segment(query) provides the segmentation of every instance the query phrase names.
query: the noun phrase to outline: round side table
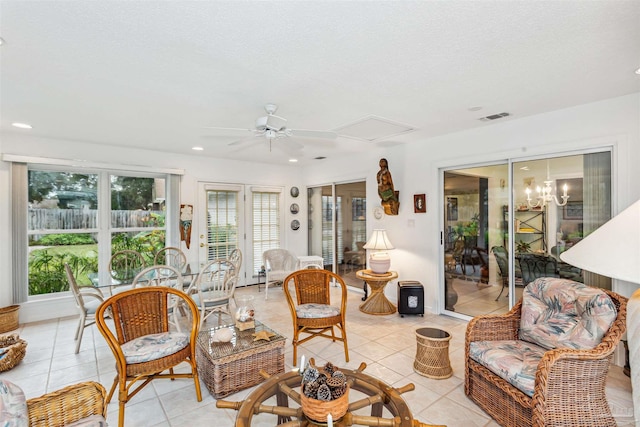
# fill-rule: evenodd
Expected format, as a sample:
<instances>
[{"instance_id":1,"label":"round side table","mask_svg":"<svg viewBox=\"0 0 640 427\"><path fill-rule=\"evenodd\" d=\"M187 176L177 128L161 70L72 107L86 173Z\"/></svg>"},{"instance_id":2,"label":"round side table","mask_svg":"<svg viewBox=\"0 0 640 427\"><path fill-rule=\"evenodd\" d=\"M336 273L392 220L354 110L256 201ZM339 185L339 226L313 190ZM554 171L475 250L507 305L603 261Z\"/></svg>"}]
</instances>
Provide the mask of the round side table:
<instances>
[{"instance_id":1,"label":"round side table","mask_svg":"<svg viewBox=\"0 0 640 427\"><path fill-rule=\"evenodd\" d=\"M360 311L368 314L379 315L388 315L396 312L396 306L387 299L384 293L384 289L388 282L399 277L396 271L391 271L384 274L376 274L371 272L371 270L360 270L356 272L356 277L366 282L371 288L371 295L359 307Z\"/></svg>"},{"instance_id":2,"label":"round side table","mask_svg":"<svg viewBox=\"0 0 640 427\"><path fill-rule=\"evenodd\" d=\"M445 379L451 377L453 372L450 364L449 353L449 342L452 336L447 332L439 329L425 327L427 328L420 328L416 330L417 348L414 364L414 370L419 374L434 379Z\"/></svg>"}]
</instances>

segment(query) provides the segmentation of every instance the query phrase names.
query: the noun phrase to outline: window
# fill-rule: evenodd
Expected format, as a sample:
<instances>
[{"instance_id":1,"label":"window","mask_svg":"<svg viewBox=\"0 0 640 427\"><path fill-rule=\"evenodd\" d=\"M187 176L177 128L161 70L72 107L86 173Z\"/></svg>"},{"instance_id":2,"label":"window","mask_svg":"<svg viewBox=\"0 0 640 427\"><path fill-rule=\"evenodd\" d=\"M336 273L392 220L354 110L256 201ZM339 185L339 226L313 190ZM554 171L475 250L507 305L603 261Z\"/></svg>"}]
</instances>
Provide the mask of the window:
<instances>
[{"instance_id":1,"label":"window","mask_svg":"<svg viewBox=\"0 0 640 427\"><path fill-rule=\"evenodd\" d=\"M336 207L334 210L332 196L322 195L322 202L323 221L322 228L322 254L325 264L333 264L333 256L335 251L333 242L332 233L333 224L332 219L335 211L336 213L336 226L337 230L336 243L338 248L343 248L342 217L342 213L341 209L342 201L342 196L336 196ZM336 261L338 264L342 262L343 256L343 252L340 250Z\"/></svg>"},{"instance_id":2,"label":"window","mask_svg":"<svg viewBox=\"0 0 640 427\"><path fill-rule=\"evenodd\" d=\"M275 249L281 247L280 234L281 236L280 223L280 194L275 192L252 192L252 202L253 222L252 226L253 232L253 275L256 275L262 269L262 256L263 252L269 249Z\"/></svg>"},{"instance_id":3,"label":"window","mask_svg":"<svg viewBox=\"0 0 640 427\"><path fill-rule=\"evenodd\" d=\"M28 271L28 295L33 296L68 291L68 284L64 269L65 262L71 266L79 283L84 284L100 282L100 272L105 270L112 253L124 249L132 249L141 252L149 264L156 252L165 246L166 235L165 218L165 196L167 176L112 175L106 172L58 170L54 167L29 166L27 173L28 196L27 201ZM111 218L106 223L100 218ZM110 203L100 202L110 199Z\"/></svg>"}]
</instances>

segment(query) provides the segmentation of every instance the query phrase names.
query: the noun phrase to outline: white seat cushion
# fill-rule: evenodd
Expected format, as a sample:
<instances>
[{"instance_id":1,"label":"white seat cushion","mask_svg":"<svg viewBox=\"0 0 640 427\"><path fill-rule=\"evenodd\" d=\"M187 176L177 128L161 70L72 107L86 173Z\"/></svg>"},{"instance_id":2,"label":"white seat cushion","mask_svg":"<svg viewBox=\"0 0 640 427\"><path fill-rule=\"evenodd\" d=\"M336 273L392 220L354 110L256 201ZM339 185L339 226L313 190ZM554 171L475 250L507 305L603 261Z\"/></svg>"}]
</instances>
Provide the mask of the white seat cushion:
<instances>
[{"instance_id":1,"label":"white seat cushion","mask_svg":"<svg viewBox=\"0 0 640 427\"><path fill-rule=\"evenodd\" d=\"M88 298L85 298L84 303L85 310L87 314L95 314L99 306L101 305L102 301L95 299L88 300Z\"/></svg>"},{"instance_id":2,"label":"white seat cushion","mask_svg":"<svg viewBox=\"0 0 640 427\"><path fill-rule=\"evenodd\" d=\"M126 362L131 364L136 363L140 363L158 359L176 353L189 345L189 335L179 332L163 332L165 333L152 334L139 337L128 342L121 346Z\"/></svg>"},{"instance_id":3,"label":"white seat cushion","mask_svg":"<svg viewBox=\"0 0 640 427\"><path fill-rule=\"evenodd\" d=\"M311 303L307 304L303 304L296 307L296 313L297 317L302 318L326 318L336 316L340 314L340 310L337 308L329 305L321 304L316 304Z\"/></svg>"}]
</instances>

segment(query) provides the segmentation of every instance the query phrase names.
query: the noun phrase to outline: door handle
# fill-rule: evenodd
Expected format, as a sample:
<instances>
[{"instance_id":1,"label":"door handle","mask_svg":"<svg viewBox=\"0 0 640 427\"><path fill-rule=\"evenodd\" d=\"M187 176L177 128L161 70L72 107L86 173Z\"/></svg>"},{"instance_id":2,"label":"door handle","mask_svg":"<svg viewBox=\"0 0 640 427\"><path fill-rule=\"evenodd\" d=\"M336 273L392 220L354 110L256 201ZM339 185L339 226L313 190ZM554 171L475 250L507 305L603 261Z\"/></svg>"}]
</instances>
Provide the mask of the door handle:
<instances>
[{"instance_id":1,"label":"door handle","mask_svg":"<svg viewBox=\"0 0 640 427\"><path fill-rule=\"evenodd\" d=\"M200 247L208 247L213 245L206 243L200 243Z\"/></svg>"}]
</instances>

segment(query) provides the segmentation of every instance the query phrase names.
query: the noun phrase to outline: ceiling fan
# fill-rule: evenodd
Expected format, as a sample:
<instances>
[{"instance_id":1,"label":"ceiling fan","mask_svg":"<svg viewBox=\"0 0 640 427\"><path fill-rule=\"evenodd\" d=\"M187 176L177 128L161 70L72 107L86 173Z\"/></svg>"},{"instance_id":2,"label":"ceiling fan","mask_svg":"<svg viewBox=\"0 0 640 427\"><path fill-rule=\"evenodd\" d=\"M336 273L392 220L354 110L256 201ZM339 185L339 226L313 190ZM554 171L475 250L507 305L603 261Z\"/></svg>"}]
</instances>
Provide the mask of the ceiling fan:
<instances>
[{"instance_id":1,"label":"ceiling fan","mask_svg":"<svg viewBox=\"0 0 640 427\"><path fill-rule=\"evenodd\" d=\"M302 149L303 145L293 140L289 139L291 137L335 140L337 137L337 133L329 131L306 130L300 129L291 129L286 126L287 122L285 118L275 115L278 108L276 104L269 103L264 106L267 115L257 119L255 123L255 128L244 129L240 128L212 127L204 127L204 129L218 130L228 132L251 132L251 136L229 143L230 146L240 146L252 141L255 141L255 137L263 138L269 142L269 149L274 140L282 140L284 144L281 144L291 149ZM262 142L258 139L257 143Z\"/></svg>"}]
</instances>

